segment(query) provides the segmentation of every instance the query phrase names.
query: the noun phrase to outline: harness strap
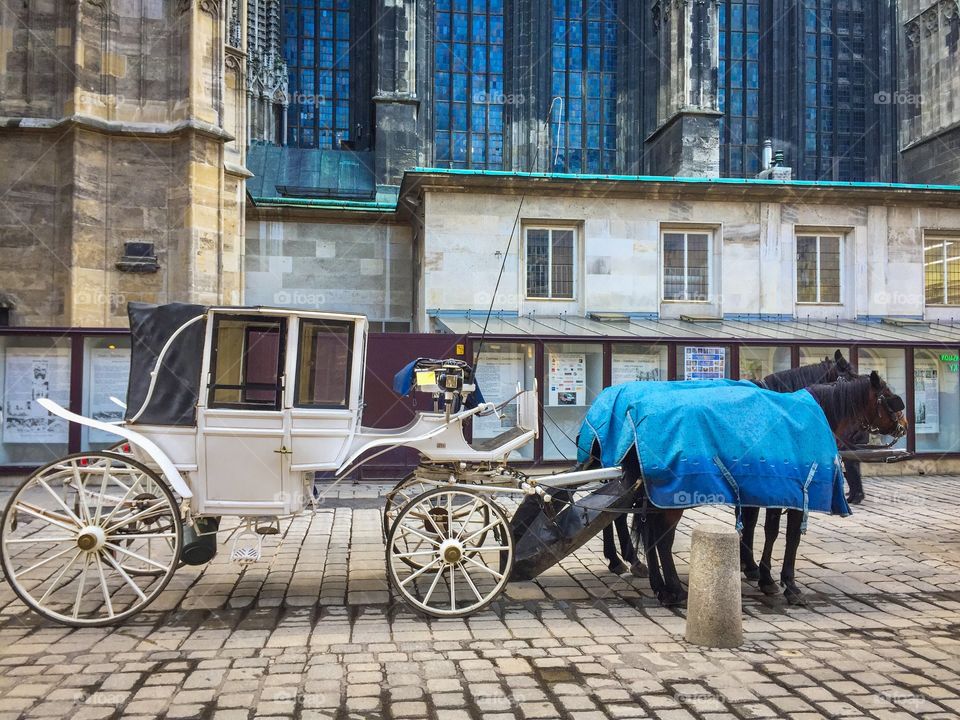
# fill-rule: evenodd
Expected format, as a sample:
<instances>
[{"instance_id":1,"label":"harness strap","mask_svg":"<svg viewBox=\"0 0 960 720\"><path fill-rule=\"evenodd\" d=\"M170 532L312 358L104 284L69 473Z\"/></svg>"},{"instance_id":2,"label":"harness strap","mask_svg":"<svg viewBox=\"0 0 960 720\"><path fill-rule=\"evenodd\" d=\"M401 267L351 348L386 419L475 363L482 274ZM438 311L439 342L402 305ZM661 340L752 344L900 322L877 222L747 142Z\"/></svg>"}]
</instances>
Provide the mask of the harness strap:
<instances>
[{"instance_id":1,"label":"harness strap","mask_svg":"<svg viewBox=\"0 0 960 720\"><path fill-rule=\"evenodd\" d=\"M725 466L719 456L714 456L713 461L716 465L725 479L732 489L734 493L736 502L736 529L739 534L743 531L742 513L742 508L739 487L734 477Z\"/></svg>"},{"instance_id":2,"label":"harness strap","mask_svg":"<svg viewBox=\"0 0 960 720\"><path fill-rule=\"evenodd\" d=\"M803 513L800 531L802 535L806 533L808 524L809 508L809 502L808 489L813 480L819 463L814 462L811 467L806 480L803 486Z\"/></svg>"}]
</instances>

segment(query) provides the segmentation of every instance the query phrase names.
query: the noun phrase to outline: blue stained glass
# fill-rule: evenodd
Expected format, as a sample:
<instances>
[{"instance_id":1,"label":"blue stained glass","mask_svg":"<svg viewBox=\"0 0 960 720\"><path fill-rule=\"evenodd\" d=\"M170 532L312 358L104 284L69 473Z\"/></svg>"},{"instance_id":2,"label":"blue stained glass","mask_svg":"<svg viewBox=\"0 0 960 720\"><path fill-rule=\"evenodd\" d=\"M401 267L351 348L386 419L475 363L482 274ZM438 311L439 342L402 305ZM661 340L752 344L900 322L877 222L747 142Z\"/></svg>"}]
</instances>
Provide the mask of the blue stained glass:
<instances>
[{"instance_id":1,"label":"blue stained glass","mask_svg":"<svg viewBox=\"0 0 960 720\"><path fill-rule=\"evenodd\" d=\"M481 13L486 12L486 4L485 0L472 0L472 5L471 10L475 13Z\"/></svg>"},{"instance_id":2,"label":"blue stained glass","mask_svg":"<svg viewBox=\"0 0 960 720\"><path fill-rule=\"evenodd\" d=\"M580 45L583 41L583 28L581 22L568 21L566 24L566 31L567 43L571 45Z\"/></svg>"},{"instance_id":3,"label":"blue stained glass","mask_svg":"<svg viewBox=\"0 0 960 720\"><path fill-rule=\"evenodd\" d=\"M559 18L564 18L566 15L566 0L553 0L552 4L553 8L553 13L554 17Z\"/></svg>"},{"instance_id":4,"label":"blue stained glass","mask_svg":"<svg viewBox=\"0 0 960 720\"><path fill-rule=\"evenodd\" d=\"M318 15L319 19L318 28L318 37L328 39L333 38L335 33L334 18L334 13L329 11L321 11Z\"/></svg>"},{"instance_id":5,"label":"blue stained glass","mask_svg":"<svg viewBox=\"0 0 960 720\"><path fill-rule=\"evenodd\" d=\"M568 47L567 68L571 70L581 70L583 63L583 50L579 47Z\"/></svg>"},{"instance_id":6,"label":"blue stained glass","mask_svg":"<svg viewBox=\"0 0 960 720\"><path fill-rule=\"evenodd\" d=\"M742 91L736 90L730 90L729 96L730 106L729 111L732 116L743 116L743 95Z\"/></svg>"},{"instance_id":7,"label":"blue stained glass","mask_svg":"<svg viewBox=\"0 0 960 720\"><path fill-rule=\"evenodd\" d=\"M284 57L288 65L296 65L297 49L297 39L295 37L286 39L284 43Z\"/></svg>"},{"instance_id":8,"label":"blue stained glass","mask_svg":"<svg viewBox=\"0 0 960 720\"><path fill-rule=\"evenodd\" d=\"M469 38L469 24L468 15L459 13L455 13L453 16L453 40L460 42L466 42Z\"/></svg>"},{"instance_id":9,"label":"blue stained glass","mask_svg":"<svg viewBox=\"0 0 960 720\"><path fill-rule=\"evenodd\" d=\"M755 89L759 87L759 64L756 62L747 62L747 88Z\"/></svg>"},{"instance_id":10,"label":"blue stained glass","mask_svg":"<svg viewBox=\"0 0 960 720\"><path fill-rule=\"evenodd\" d=\"M471 99L475 102L486 102L490 99L487 96L487 77L482 74L470 74L470 80L471 86L470 93ZM489 90L493 91L492 86Z\"/></svg>"},{"instance_id":11,"label":"blue stained glass","mask_svg":"<svg viewBox=\"0 0 960 720\"><path fill-rule=\"evenodd\" d=\"M471 71L476 74L486 73L487 67L486 59L487 60L485 48L474 46L472 50L472 56Z\"/></svg>"},{"instance_id":12,"label":"blue stained glass","mask_svg":"<svg viewBox=\"0 0 960 720\"><path fill-rule=\"evenodd\" d=\"M618 26L617 23L608 22L604 24L605 32L605 43L611 47L616 47L617 39L617 30Z\"/></svg>"},{"instance_id":13,"label":"blue stained glass","mask_svg":"<svg viewBox=\"0 0 960 720\"><path fill-rule=\"evenodd\" d=\"M587 73L587 97L592 98L597 98L601 96L601 88L600 73Z\"/></svg>"},{"instance_id":14,"label":"blue stained glass","mask_svg":"<svg viewBox=\"0 0 960 720\"><path fill-rule=\"evenodd\" d=\"M551 95L555 97L562 97L566 95L565 78L565 73L561 72L553 72L552 76Z\"/></svg>"},{"instance_id":15,"label":"blue stained glass","mask_svg":"<svg viewBox=\"0 0 960 720\"><path fill-rule=\"evenodd\" d=\"M458 72L466 72L469 67L468 63L469 45L465 43L455 43L453 47L453 69Z\"/></svg>"},{"instance_id":16,"label":"blue stained glass","mask_svg":"<svg viewBox=\"0 0 960 720\"><path fill-rule=\"evenodd\" d=\"M457 12L461 12L465 13L469 11L469 0L454 0L454 8Z\"/></svg>"},{"instance_id":17,"label":"blue stained glass","mask_svg":"<svg viewBox=\"0 0 960 720\"><path fill-rule=\"evenodd\" d=\"M471 39L475 43L485 43L487 40L487 27L486 16L473 16Z\"/></svg>"},{"instance_id":18,"label":"blue stained glass","mask_svg":"<svg viewBox=\"0 0 960 720\"><path fill-rule=\"evenodd\" d=\"M747 34L747 51L746 55L749 60L757 60L759 56L759 33L752 32Z\"/></svg>"},{"instance_id":19,"label":"blue stained glass","mask_svg":"<svg viewBox=\"0 0 960 720\"><path fill-rule=\"evenodd\" d=\"M471 115L471 130L477 132L486 132L486 108L482 105L476 105L472 108Z\"/></svg>"},{"instance_id":20,"label":"blue stained glass","mask_svg":"<svg viewBox=\"0 0 960 720\"><path fill-rule=\"evenodd\" d=\"M481 165L485 163L486 138L485 135L477 133L478 134L471 134L471 161L476 164Z\"/></svg>"},{"instance_id":21,"label":"blue stained glass","mask_svg":"<svg viewBox=\"0 0 960 720\"><path fill-rule=\"evenodd\" d=\"M600 126L597 124L587 124L587 147L591 149L599 149L600 145Z\"/></svg>"},{"instance_id":22,"label":"blue stained glass","mask_svg":"<svg viewBox=\"0 0 960 720\"><path fill-rule=\"evenodd\" d=\"M437 132L435 135L435 145L436 159L439 161L450 161L450 132Z\"/></svg>"},{"instance_id":23,"label":"blue stained glass","mask_svg":"<svg viewBox=\"0 0 960 720\"><path fill-rule=\"evenodd\" d=\"M554 44L565 44L567 41L566 22L559 20L553 20L553 32L552 36Z\"/></svg>"},{"instance_id":24,"label":"blue stained glass","mask_svg":"<svg viewBox=\"0 0 960 720\"><path fill-rule=\"evenodd\" d=\"M589 47L587 50L587 68L591 70L597 70L601 69L601 48L597 47Z\"/></svg>"},{"instance_id":25,"label":"blue stained glass","mask_svg":"<svg viewBox=\"0 0 960 720\"><path fill-rule=\"evenodd\" d=\"M587 44L591 46L599 46L601 43L601 23L597 22L589 22L587 26Z\"/></svg>"},{"instance_id":26,"label":"blue stained glass","mask_svg":"<svg viewBox=\"0 0 960 720\"><path fill-rule=\"evenodd\" d=\"M467 102L468 98L467 74L463 73L453 73L453 100L459 102Z\"/></svg>"},{"instance_id":27,"label":"blue stained glass","mask_svg":"<svg viewBox=\"0 0 960 720\"><path fill-rule=\"evenodd\" d=\"M451 69L451 50L449 45L445 43L436 43L435 48L435 67L437 70L448 71Z\"/></svg>"},{"instance_id":28,"label":"blue stained glass","mask_svg":"<svg viewBox=\"0 0 960 720\"><path fill-rule=\"evenodd\" d=\"M735 31L730 33L730 53L732 58L741 58L743 53L743 33Z\"/></svg>"},{"instance_id":29,"label":"blue stained glass","mask_svg":"<svg viewBox=\"0 0 960 720\"><path fill-rule=\"evenodd\" d=\"M467 103L454 103L452 110L452 129L465 131L468 127L467 120Z\"/></svg>"},{"instance_id":30,"label":"blue stained glass","mask_svg":"<svg viewBox=\"0 0 960 720\"><path fill-rule=\"evenodd\" d=\"M489 114L489 129L491 132L498 133L502 132L503 128L503 105L494 105L490 107Z\"/></svg>"},{"instance_id":31,"label":"blue stained glass","mask_svg":"<svg viewBox=\"0 0 960 720\"><path fill-rule=\"evenodd\" d=\"M582 9L579 0L572 0L568 5L568 17L572 19L578 19L582 17Z\"/></svg>"},{"instance_id":32,"label":"blue stained glass","mask_svg":"<svg viewBox=\"0 0 960 720\"><path fill-rule=\"evenodd\" d=\"M435 102L436 122L436 129L446 131L451 129L451 119L450 104L445 102L441 102Z\"/></svg>"},{"instance_id":33,"label":"blue stained glass","mask_svg":"<svg viewBox=\"0 0 960 720\"><path fill-rule=\"evenodd\" d=\"M459 162L466 162L467 158L467 152L468 134L465 132L453 132L452 153L453 160Z\"/></svg>"},{"instance_id":34,"label":"blue stained glass","mask_svg":"<svg viewBox=\"0 0 960 720\"><path fill-rule=\"evenodd\" d=\"M574 98L582 97L582 73L576 72L570 72L568 75L568 89L569 97Z\"/></svg>"},{"instance_id":35,"label":"blue stained glass","mask_svg":"<svg viewBox=\"0 0 960 720\"><path fill-rule=\"evenodd\" d=\"M501 75L491 74L489 77L489 84L490 92L495 95L499 95L503 93L503 78Z\"/></svg>"},{"instance_id":36,"label":"blue stained glass","mask_svg":"<svg viewBox=\"0 0 960 720\"><path fill-rule=\"evenodd\" d=\"M750 117L759 117L759 92L755 90L748 90L746 94L746 115Z\"/></svg>"},{"instance_id":37,"label":"blue stained glass","mask_svg":"<svg viewBox=\"0 0 960 720\"><path fill-rule=\"evenodd\" d=\"M582 137L583 135L583 129L581 123L567 123L568 146L571 148L580 148L583 143Z\"/></svg>"},{"instance_id":38,"label":"blue stained glass","mask_svg":"<svg viewBox=\"0 0 960 720\"><path fill-rule=\"evenodd\" d=\"M742 6L738 4L731 6L731 18L730 22L732 27L736 29L741 29L744 21L744 10Z\"/></svg>"},{"instance_id":39,"label":"blue stained glass","mask_svg":"<svg viewBox=\"0 0 960 720\"><path fill-rule=\"evenodd\" d=\"M449 11L452 7L451 0L435 0L436 9L439 11Z\"/></svg>"},{"instance_id":40,"label":"blue stained glass","mask_svg":"<svg viewBox=\"0 0 960 720\"><path fill-rule=\"evenodd\" d=\"M502 47L496 46L491 46L489 52L489 71L495 73L503 73L503 51Z\"/></svg>"},{"instance_id":41,"label":"blue stained glass","mask_svg":"<svg viewBox=\"0 0 960 720\"><path fill-rule=\"evenodd\" d=\"M553 70L561 70L565 69L565 52L563 46L554 46L551 51L551 55L552 61L551 66Z\"/></svg>"},{"instance_id":42,"label":"blue stained glass","mask_svg":"<svg viewBox=\"0 0 960 720\"><path fill-rule=\"evenodd\" d=\"M304 37L314 37L315 33L315 19L313 10L301 10L301 35Z\"/></svg>"},{"instance_id":43,"label":"blue stained glass","mask_svg":"<svg viewBox=\"0 0 960 720\"><path fill-rule=\"evenodd\" d=\"M298 25L297 21L298 17L297 12L295 8L286 8L284 11L284 32L286 37L295 39L298 35Z\"/></svg>"},{"instance_id":44,"label":"blue stained glass","mask_svg":"<svg viewBox=\"0 0 960 720\"><path fill-rule=\"evenodd\" d=\"M589 149L586 154L586 172L594 174L597 174L601 172L601 154L599 150L595 149Z\"/></svg>"},{"instance_id":45,"label":"blue stained glass","mask_svg":"<svg viewBox=\"0 0 960 720\"><path fill-rule=\"evenodd\" d=\"M617 67L617 62L616 49L613 47L605 47L603 54L604 61L603 64L603 69L609 71L616 71Z\"/></svg>"},{"instance_id":46,"label":"blue stained glass","mask_svg":"<svg viewBox=\"0 0 960 720\"><path fill-rule=\"evenodd\" d=\"M747 26L748 30L758 30L760 21L759 19L760 13L759 5L749 5L747 11Z\"/></svg>"},{"instance_id":47,"label":"blue stained glass","mask_svg":"<svg viewBox=\"0 0 960 720\"><path fill-rule=\"evenodd\" d=\"M731 66L729 81L731 87L739 88L743 86L743 68L741 63L736 63Z\"/></svg>"},{"instance_id":48,"label":"blue stained glass","mask_svg":"<svg viewBox=\"0 0 960 720\"><path fill-rule=\"evenodd\" d=\"M612 98L616 97L616 75L612 73L602 73L603 97L606 98Z\"/></svg>"},{"instance_id":49,"label":"blue stained glass","mask_svg":"<svg viewBox=\"0 0 960 720\"><path fill-rule=\"evenodd\" d=\"M502 135L496 134L491 134L489 137L489 152L488 161L491 166L498 166L502 165L503 157L502 148L503 150L503 142Z\"/></svg>"},{"instance_id":50,"label":"blue stained glass","mask_svg":"<svg viewBox=\"0 0 960 720\"><path fill-rule=\"evenodd\" d=\"M578 149L571 149L568 154L569 162L569 171L575 173L583 172L582 159L582 152Z\"/></svg>"},{"instance_id":51,"label":"blue stained glass","mask_svg":"<svg viewBox=\"0 0 960 720\"><path fill-rule=\"evenodd\" d=\"M718 106L718 110L721 112L725 112L726 106L726 91L722 88L718 90L717 102Z\"/></svg>"},{"instance_id":52,"label":"blue stained glass","mask_svg":"<svg viewBox=\"0 0 960 720\"><path fill-rule=\"evenodd\" d=\"M613 0L606 0L601 4L603 5L604 15L605 19L612 20L616 20L616 2Z\"/></svg>"},{"instance_id":53,"label":"blue stained glass","mask_svg":"<svg viewBox=\"0 0 960 720\"><path fill-rule=\"evenodd\" d=\"M746 130L746 142L750 144L757 144L759 141L759 122L755 119L748 119L745 124Z\"/></svg>"},{"instance_id":54,"label":"blue stained glass","mask_svg":"<svg viewBox=\"0 0 960 720\"><path fill-rule=\"evenodd\" d=\"M438 41L449 41L451 38L451 19L449 13L438 13L436 20L436 32Z\"/></svg>"},{"instance_id":55,"label":"blue stained glass","mask_svg":"<svg viewBox=\"0 0 960 720\"><path fill-rule=\"evenodd\" d=\"M586 108L586 120L590 123L597 123L601 122L601 103L593 101L588 101Z\"/></svg>"},{"instance_id":56,"label":"blue stained glass","mask_svg":"<svg viewBox=\"0 0 960 720\"><path fill-rule=\"evenodd\" d=\"M350 56L349 52L350 44L346 41L336 41L336 58L335 67L339 70L348 70Z\"/></svg>"},{"instance_id":57,"label":"blue stained glass","mask_svg":"<svg viewBox=\"0 0 960 720\"><path fill-rule=\"evenodd\" d=\"M581 99L570 98L567 104L566 113L566 121L572 123L581 123L583 120L583 103Z\"/></svg>"},{"instance_id":58,"label":"blue stained glass","mask_svg":"<svg viewBox=\"0 0 960 720\"><path fill-rule=\"evenodd\" d=\"M434 79L435 89L434 94L436 99L442 101L448 101L451 99L450 86L450 73L444 72L436 72Z\"/></svg>"}]
</instances>

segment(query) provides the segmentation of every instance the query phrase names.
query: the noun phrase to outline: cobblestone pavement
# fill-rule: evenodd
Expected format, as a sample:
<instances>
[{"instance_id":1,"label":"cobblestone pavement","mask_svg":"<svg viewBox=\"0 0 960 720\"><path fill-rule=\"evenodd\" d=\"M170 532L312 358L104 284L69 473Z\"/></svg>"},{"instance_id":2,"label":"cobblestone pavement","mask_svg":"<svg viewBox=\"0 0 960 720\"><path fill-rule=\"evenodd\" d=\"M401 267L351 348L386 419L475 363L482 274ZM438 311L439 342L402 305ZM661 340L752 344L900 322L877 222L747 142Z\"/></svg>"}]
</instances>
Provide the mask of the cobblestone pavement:
<instances>
[{"instance_id":1,"label":"cobblestone pavement","mask_svg":"<svg viewBox=\"0 0 960 720\"><path fill-rule=\"evenodd\" d=\"M228 720L266 716L313 718L644 718L957 718L960 708L960 478L930 477L867 480L868 502L849 519L815 517L801 548L797 576L809 593L809 607L791 607L744 584L745 645L737 650L704 650L683 642L684 612L657 607L644 580L618 578L607 572L598 538L533 583L517 583L490 609L467 620L427 620L392 602L386 583L379 516L381 486L346 486L328 495L319 511L289 520L260 563L243 568L230 563L225 552L205 568L183 568L151 610L117 628L73 630L50 624L25 609L5 583L0 590L0 720L16 717L202 717ZM712 509L687 513L677 542L680 574L685 577L691 527L710 517L730 520L729 510Z\"/></svg>"}]
</instances>

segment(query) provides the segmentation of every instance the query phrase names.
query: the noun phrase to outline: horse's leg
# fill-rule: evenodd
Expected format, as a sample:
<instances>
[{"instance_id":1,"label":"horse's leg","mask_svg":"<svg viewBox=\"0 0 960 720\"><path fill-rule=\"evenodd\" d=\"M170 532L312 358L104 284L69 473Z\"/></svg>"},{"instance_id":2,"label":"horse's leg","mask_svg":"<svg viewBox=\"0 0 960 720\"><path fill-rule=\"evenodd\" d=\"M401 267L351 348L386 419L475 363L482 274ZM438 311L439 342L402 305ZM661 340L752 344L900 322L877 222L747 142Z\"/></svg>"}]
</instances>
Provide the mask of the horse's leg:
<instances>
[{"instance_id":1,"label":"horse's leg","mask_svg":"<svg viewBox=\"0 0 960 720\"><path fill-rule=\"evenodd\" d=\"M743 526L740 541L740 568L747 580L759 580L759 569L754 557L753 550L755 531L759 516L759 507L743 507L741 511Z\"/></svg>"},{"instance_id":2,"label":"horse's leg","mask_svg":"<svg viewBox=\"0 0 960 720\"><path fill-rule=\"evenodd\" d=\"M667 607L678 606L683 604L687 596L680 581L675 565L672 548L674 543L676 530L683 513L682 509L664 510L660 515L661 519L657 532L656 542L657 552L662 568L664 584L664 590L657 595L661 605Z\"/></svg>"},{"instance_id":3,"label":"horse's leg","mask_svg":"<svg viewBox=\"0 0 960 720\"><path fill-rule=\"evenodd\" d=\"M778 587L772 576L771 568L772 562L772 555L775 542L779 533L780 521L782 510L778 508L767 508L765 512L764 535L764 546L759 568L759 587L766 594L777 594Z\"/></svg>"},{"instance_id":4,"label":"horse's leg","mask_svg":"<svg viewBox=\"0 0 960 720\"><path fill-rule=\"evenodd\" d=\"M617 553L612 524L604 527L602 532L603 540L603 553L608 562L608 569L613 573L618 575L626 573L628 569L620 559ZM621 518L619 517L613 522L615 523Z\"/></svg>"},{"instance_id":5,"label":"horse's leg","mask_svg":"<svg viewBox=\"0 0 960 720\"><path fill-rule=\"evenodd\" d=\"M803 604L802 592L795 582L795 568L797 552L801 538L801 528L803 517L802 511L793 509L787 511L787 527L783 566L781 573L781 582L784 588L784 595L789 604Z\"/></svg>"},{"instance_id":6,"label":"horse's leg","mask_svg":"<svg viewBox=\"0 0 960 720\"><path fill-rule=\"evenodd\" d=\"M634 515L634 536L639 538L647 564L648 574L651 589L658 598L664 589L664 582L657 556L656 538L657 528L663 515L661 511L647 507L643 515L639 513Z\"/></svg>"},{"instance_id":7,"label":"horse's leg","mask_svg":"<svg viewBox=\"0 0 960 720\"><path fill-rule=\"evenodd\" d=\"M630 572L637 577L648 577L647 568L640 559L636 552L631 538L626 515L620 514L615 521L614 525L619 543L621 552L623 558L630 566Z\"/></svg>"}]
</instances>

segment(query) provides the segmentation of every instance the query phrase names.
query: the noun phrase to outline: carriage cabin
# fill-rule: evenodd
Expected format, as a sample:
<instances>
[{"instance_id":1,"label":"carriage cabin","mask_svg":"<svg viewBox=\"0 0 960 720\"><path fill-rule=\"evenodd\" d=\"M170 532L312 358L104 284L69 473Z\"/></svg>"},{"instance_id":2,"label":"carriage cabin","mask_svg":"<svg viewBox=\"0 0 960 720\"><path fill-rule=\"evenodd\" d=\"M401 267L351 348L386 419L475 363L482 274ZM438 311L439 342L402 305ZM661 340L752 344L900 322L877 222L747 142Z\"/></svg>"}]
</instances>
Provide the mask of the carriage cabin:
<instances>
[{"instance_id":1,"label":"carriage cabin","mask_svg":"<svg viewBox=\"0 0 960 720\"><path fill-rule=\"evenodd\" d=\"M211 308L177 304L159 307L134 305L130 306L132 340L131 377L127 401L127 424L156 443L191 481L196 512L205 514L280 515L300 509L312 488L313 470L337 470L345 458L359 428L367 322L364 316L258 308ZM163 355L159 370L153 375L155 363Z\"/></svg>"}]
</instances>

